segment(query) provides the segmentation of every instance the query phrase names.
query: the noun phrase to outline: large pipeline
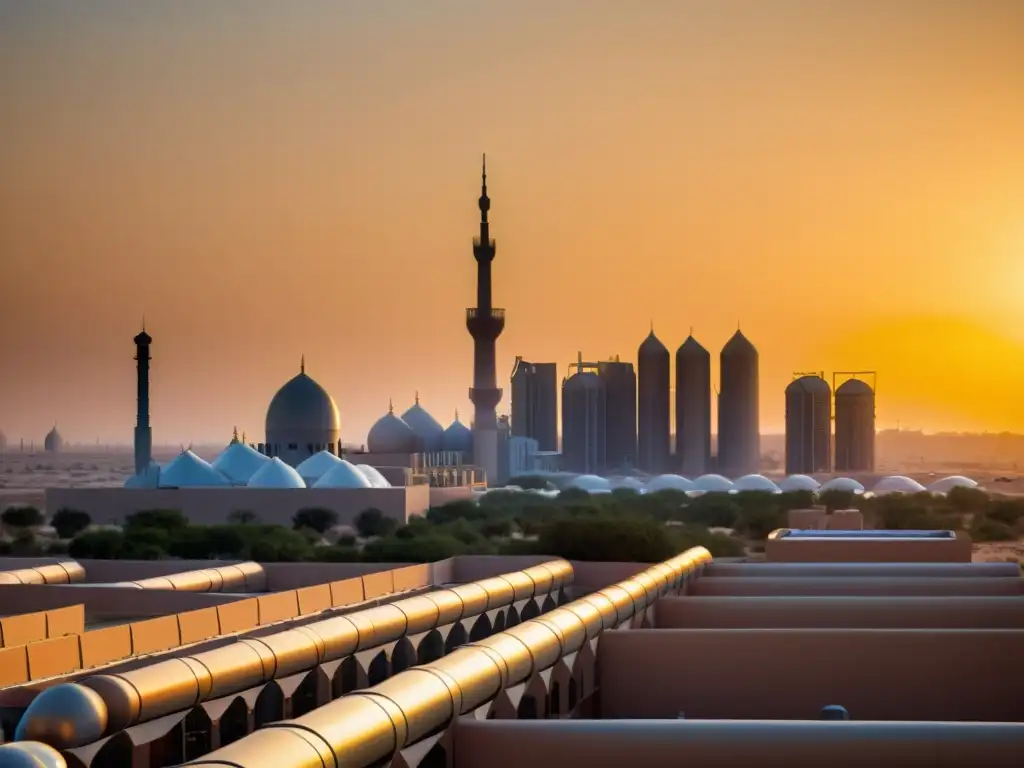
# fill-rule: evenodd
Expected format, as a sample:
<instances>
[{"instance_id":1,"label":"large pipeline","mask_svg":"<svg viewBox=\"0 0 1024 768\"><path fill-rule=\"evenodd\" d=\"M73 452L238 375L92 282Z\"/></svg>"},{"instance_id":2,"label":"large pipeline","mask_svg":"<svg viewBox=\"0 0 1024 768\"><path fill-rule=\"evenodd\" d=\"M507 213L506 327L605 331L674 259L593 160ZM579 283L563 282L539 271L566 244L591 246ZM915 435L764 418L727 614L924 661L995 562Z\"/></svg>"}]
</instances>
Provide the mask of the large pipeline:
<instances>
[{"instance_id":1,"label":"large pipeline","mask_svg":"<svg viewBox=\"0 0 1024 768\"><path fill-rule=\"evenodd\" d=\"M141 722L190 709L199 703L242 692L272 680L315 668L319 664L440 627L561 588L573 582L573 568L567 560L556 560L519 571L431 592L382 605L297 626L261 637L241 637L235 643L187 656L172 658L119 673L93 676L48 688L33 700L18 725L15 738L41 741L61 749L78 747Z\"/></svg>"},{"instance_id":2,"label":"large pipeline","mask_svg":"<svg viewBox=\"0 0 1024 768\"><path fill-rule=\"evenodd\" d=\"M62 561L62 562L9 571L0 571L0 584L50 585L75 583L84 581L86 575L83 567L77 561Z\"/></svg>"},{"instance_id":3,"label":"large pipeline","mask_svg":"<svg viewBox=\"0 0 1024 768\"><path fill-rule=\"evenodd\" d=\"M261 565L251 560L230 565L181 572L134 581L118 582L112 585L126 588L155 589L201 592L237 592L244 593L265 591L267 582L267 577Z\"/></svg>"},{"instance_id":4,"label":"large pipeline","mask_svg":"<svg viewBox=\"0 0 1024 768\"><path fill-rule=\"evenodd\" d=\"M698 546L620 582L478 642L462 646L437 661L405 670L376 686L341 697L297 719L272 724L186 765L243 768L364 768L447 726L452 720L489 702L504 688L522 683L578 649L602 631L619 626L669 592L677 590L685 577L712 559L707 549Z\"/></svg>"}]
</instances>

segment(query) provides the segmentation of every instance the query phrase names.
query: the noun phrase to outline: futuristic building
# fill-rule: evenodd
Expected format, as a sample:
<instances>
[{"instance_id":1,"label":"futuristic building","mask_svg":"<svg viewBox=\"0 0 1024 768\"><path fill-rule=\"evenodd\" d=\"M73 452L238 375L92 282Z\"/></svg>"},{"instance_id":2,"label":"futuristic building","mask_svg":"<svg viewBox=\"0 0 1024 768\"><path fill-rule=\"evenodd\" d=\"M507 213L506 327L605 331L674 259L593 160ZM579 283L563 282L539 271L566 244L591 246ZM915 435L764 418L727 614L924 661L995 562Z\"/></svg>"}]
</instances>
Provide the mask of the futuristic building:
<instances>
[{"instance_id":1,"label":"futuristic building","mask_svg":"<svg viewBox=\"0 0 1024 768\"><path fill-rule=\"evenodd\" d=\"M832 395L831 388L821 375L797 375L787 387L785 393L785 464L787 474L828 473L831 469L831 439Z\"/></svg>"},{"instance_id":2,"label":"futuristic building","mask_svg":"<svg viewBox=\"0 0 1024 768\"><path fill-rule=\"evenodd\" d=\"M733 476L756 473L760 463L759 402L759 363L757 350L738 329L720 352L720 387L718 399L718 447L717 468L719 472Z\"/></svg>"},{"instance_id":3,"label":"futuristic building","mask_svg":"<svg viewBox=\"0 0 1024 768\"><path fill-rule=\"evenodd\" d=\"M533 363L525 361L522 357L516 357L511 377L511 428L513 437L527 437L536 440L540 451L558 451L558 383L556 363Z\"/></svg>"},{"instance_id":4,"label":"futuristic building","mask_svg":"<svg viewBox=\"0 0 1024 768\"><path fill-rule=\"evenodd\" d=\"M325 450L338 454L341 446L340 417L336 403L329 393L305 372L304 357L300 364L300 372L281 387L271 401L266 414L266 442L262 451L271 457L277 457L294 466L316 453Z\"/></svg>"},{"instance_id":5,"label":"futuristic building","mask_svg":"<svg viewBox=\"0 0 1024 768\"><path fill-rule=\"evenodd\" d=\"M496 250L496 241L490 237L488 217L490 206L486 182L486 157L484 156L481 193L478 202L481 217L479 235L473 242L474 257L477 263L477 305L466 310L467 328L474 341L474 380L469 394L475 409L473 423L474 462L485 471L489 482L494 483L502 479L500 438L496 409L503 392L497 386L495 362L496 342L505 326L505 311L492 305L492 265Z\"/></svg>"},{"instance_id":6,"label":"futuristic building","mask_svg":"<svg viewBox=\"0 0 1024 768\"><path fill-rule=\"evenodd\" d=\"M676 464L685 475L698 476L711 470L711 355L691 334L676 351L675 360L676 379L675 405Z\"/></svg>"},{"instance_id":7,"label":"futuristic building","mask_svg":"<svg viewBox=\"0 0 1024 768\"><path fill-rule=\"evenodd\" d=\"M873 472L875 467L875 389L862 379L850 378L834 390L835 396L835 458L834 467L836 472Z\"/></svg>"},{"instance_id":8,"label":"futuristic building","mask_svg":"<svg viewBox=\"0 0 1024 768\"><path fill-rule=\"evenodd\" d=\"M637 465L637 378L632 364L616 360L597 362L597 374L604 384L605 400L605 462L608 472L621 469L628 470Z\"/></svg>"},{"instance_id":9,"label":"futuristic building","mask_svg":"<svg viewBox=\"0 0 1024 768\"><path fill-rule=\"evenodd\" d=\"M44 438L44 451L48 453L61 453L64 448L64 440L56 425L54 425Z\"/></svg>"},{"instance_id":10,"label":"futuristic building","mask_svg":"<svg viewBox=\"0 0 1024 768\"><path fill-rule=\"evenodd\" d=\"M671 364L669 351L655 335L652 329L638 349L638 467L649 473L660 473L669 469L670 445L670 386Z\"/></svg>"},{"instance_id":11,"label":"futuristic building","mask_svg":"<svg viewBox=\"0 0 1024 768\"><path fill-rule=\"evenodd\" d=\"M607 469L606 456L606 398L605 383L596 372L594 363L584 363L581 353L577 363L572 366L577 371L562 381L562 470L587 474L601 474Z\"/></svg>"}]
</instances>

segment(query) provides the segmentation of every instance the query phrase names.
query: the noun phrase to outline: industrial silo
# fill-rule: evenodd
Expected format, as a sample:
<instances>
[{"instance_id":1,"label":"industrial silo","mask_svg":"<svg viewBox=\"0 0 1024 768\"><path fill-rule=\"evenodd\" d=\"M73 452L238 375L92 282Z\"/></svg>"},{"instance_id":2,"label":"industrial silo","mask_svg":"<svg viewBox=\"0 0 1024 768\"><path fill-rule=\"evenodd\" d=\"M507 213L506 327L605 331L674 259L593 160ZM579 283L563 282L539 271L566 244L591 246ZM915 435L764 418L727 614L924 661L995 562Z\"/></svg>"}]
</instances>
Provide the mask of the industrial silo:
<instances>
[{"instance_id":1,"label":"industrial silo","mask_svg":"<svg viewBox=\"0 0 1024 768\"><path fill-rule=\"evenodd\" d=\"M675 357L676 379L675 404L676 466L684 475L694 478L711 471L711 355L691 334L678 349Z\"/></svg>"},{"instance_id":2,"label":"industrial silo","mask_svg":"<svg viewBox=\"0 0 1024 768\"><path fill-rule=\"evenodd\" d=\"M875 467L875 393L873 388L861 379L849 379L835 390L835 458L834 467L836 472L873 472Z\"/></svg>"},{"instance_id":3,"label":"industrial silo","mask_svg":"<svg viewBox=\"0 0 1024 768\"><path fill-rule=\"evenodd\" d=\"M606 431L604 383L596 373L590 370L583 370L582 361L577 368L577 372L564 380L562 386L562 468L567 471L589 474L600 474L606 470Z\"/></svg>"},{"instance_id":4,"label":"industrial silo","mask_svg":"<svg viewBox=\"0 0 1024 768\"><path fill-rule=\"evenodd\" d=\"M829 472L831 468L831 386L819 375L803 375L791 382L785 391L785 449L786 471L787 475Z\"/></svg>"},{"instance_id":5,"label":"industrial silo","mask_svg":"<svg viewBox=\"0 0 1024 768\"><path fill-rule=\"evenodd\" d=\"M738 330L722 349L720 357L720 382L718 424L718 455L717 468L720 473L735 477L758 472L760 463L759 414L759 362L757 350L742 333Z\"/></svg>"},{"instance_id":6,"label":"industrial silo","mask_svg":"<svg viewBox=\"0 0 1024 768\"><path fill-rule=\"evenodd\" d=\"M669 351L654 334L652 330L638 349L638 466L648 472L660 473L669 469L670 453L670 389L671 361Z\"/></svg>"},{"instance_id":7,"label":"industrial silo","mask_svg":"<svg viewBox=\"0 0 1024 768\"><path fill-rule=\"evenodd\" d=\"M598 376L603 380L605 395L606 447L606 467L610 470L627 469L635 467L637 463L637 379L633 364L616 359L598 362Z\"/></svg>"}]
</instances>

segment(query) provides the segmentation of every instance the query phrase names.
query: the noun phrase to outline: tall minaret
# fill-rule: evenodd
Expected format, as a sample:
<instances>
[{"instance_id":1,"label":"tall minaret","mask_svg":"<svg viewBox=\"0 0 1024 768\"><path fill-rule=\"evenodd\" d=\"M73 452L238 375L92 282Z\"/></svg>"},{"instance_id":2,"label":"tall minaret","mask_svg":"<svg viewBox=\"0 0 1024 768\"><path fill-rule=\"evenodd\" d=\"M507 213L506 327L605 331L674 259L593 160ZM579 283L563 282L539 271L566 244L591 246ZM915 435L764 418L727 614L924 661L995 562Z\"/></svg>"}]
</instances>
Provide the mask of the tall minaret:
<instances>
[{"instance_id":1,"label":"tall minaret","mask_svg":"<svg viewBox=\"0 0 1024 768\"><path fill-rule=\"evenodd\" d=\"M474 378L470 396L475 408L473 425L474 441L474 463L485 470L489 483L495 483L499 476L499 435L495 408L502 398L502 390L496 386L495 342L504 329L504 309L494 308L492 302L491 264L495 256L496 244L489 234L488 214L490 206L486 183L486 158L484 154L481 195L478 202L481 216L479 237L473 239L473 251L478 266L477 289L477 306L467 309L467 327L474 340Z\"/></svg>"},{"instance_id":2,"label":"tall minaret","mask_svg":"<svg viewBox=\"0 0 1024 768\"><path fill-rule=\"evenodd\" d=\"M142 330L135 338L137 369L137 422L134 435L135 472L138 476L144 474L152 462L152 432L150 424L150 408L149 387L150 347L152 340L145 330L144 322Z\"/></svg>"}]
</instances>

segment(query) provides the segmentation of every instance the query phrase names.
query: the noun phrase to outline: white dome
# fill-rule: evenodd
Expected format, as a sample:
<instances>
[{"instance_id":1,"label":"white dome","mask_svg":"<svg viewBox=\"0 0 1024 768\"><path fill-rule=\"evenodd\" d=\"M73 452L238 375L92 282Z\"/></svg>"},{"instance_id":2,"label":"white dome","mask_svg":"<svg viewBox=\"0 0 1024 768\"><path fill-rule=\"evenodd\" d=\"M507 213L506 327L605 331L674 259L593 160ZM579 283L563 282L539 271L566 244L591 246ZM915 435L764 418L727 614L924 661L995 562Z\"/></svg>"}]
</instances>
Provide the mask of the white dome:
<instances>
[{"instance_id":1,"label":"white dome","mask_svg":"<svg viewBox=\"0 0 1024 768\"><path fill-rule=\"evenodd\" d=\"M804 491L817 492L820 487L820 483L811 476L800 474L795 474L787 477L779 483L780 490L787 493L791 492Z\"/></svg>"},{"instance_id":2,"label":"white dome","mask_svg":"<svg viewBox=\"0 0 1024 768\"><path fill-rule=\"evenodd\" d=\"M190 450L185 450L160 470L159 475L159 488L218 487L230 486L230 480L211 465Z\"/></svg>"},{"instance_id":3,"label":"white dome","mask_svg":"<svg viewBox=\"0 0 1024 768\"><path fill-rule=\"evenodd\" d=\"M305 482L296 470L278 457L274 457L252 476L247 484L248 488L262 488L266 489L275 488L294 489L307 487Z\"/></svg>"},{"instance_id":4,"label":"white dome","mask_svg":"<svg viewBox=\"0 0 1024 768\"><path fill-rule=\"evenodd\" d=\"M393 485L374 467L367 464L357 464L354 468L358 471L369 481L371 487L380 488L389 488Z\"/></svg>"},{"instance_id":5,"label":"white dome","mask_svg":"<svg viewBox=\"0 0 1024 768\"><path fill-rule=\"evenodd\" d=\"M693 482L686 478L676 474L663 474L651 479L646 486L646 492L651 493L669 489L683 491L688 491L693 489Z\"/></svg>"},{"instance_id":6,"label":"white dome","mask_svg":"<svg viewBox=\"0 0 1024 768\"><path fill-rule=\"evenodd\" d=\"M313 484L328 472L343 461L331 452L325 450L314 454L303 461L295 469L308 485Z\"/></svg>"},{"instance_id":7,"label":"white dome","mask_svg":"<svg viewBox=\"0 0 1024 768\"><path fill-rule=\"evenodd\" d=\"M913 494L926 491L925 487L913 479L903 476L890 476L882 479L874 486L873 491L874 495L883 495L893 493Z\"/></svg>"},{"instance_id":8,"label":"white dome","mask_svg":"<svg viewBox=\"0 0 1024 768\"><path fill-rule=\"evenodd\" d=\"M212 463L213 468L228 478L233 483L243 485L247 484L254 474L266 464L270 459L247 444L237 442L229 445Z\"/></svg>"},{"instance_id":9,"label":"white dome","mask_svg":"<svg viewBox=\"0 0 1024 768\"><path fill-rule=\"evenodd\" d=\"M864 492L864 486L856 480L845 477L837 477L829 480L820 486L817 492L822 493L829 491L833 491L850 492L858 494Z\"/></svg>"},{"instance_id":10,"label":"white dome","mask_svg":"<svg viewBox=\"0 0 1024 768\"><path fill-rule=\"evenodd\" d=\"M627 489L639 492L644 491L644 486L643 482L634 477L623 477L619 478L614 478L609 484L611 489Z\"/></svg>"},{"instance_id":11,"label":"white dome","mask_svg":"<svg viewBox=\"0 0 1024 768\"><path fill-rule=\"evenodd\" d=\"M610 484L608 480L592 474L584 474L574 478L569 482L569 487L575 488L589 492L598 492L610 490Z\"/></svg>"},{"instance_id":12,"label":"white dome","mask_svg":"<svg viewBox=\"0 0 1024 768\"><path fill-rule=\"evenodd\" d=\"M950 476L937 481L928 486L928 491L939 494L947 494L954 488L978 488L979 484L972 479L962 476Z\"/></svg>"},{"instance_id":13,"label":"white dome","mask_svg":"<svg viewBox=\"0 0 1024 768\"><path fill-rule=\"evenodd\" d=\"M780 492L780 488L770 479L758 474L749 474L736 479L733 484L735 490L741 492L750 491L754 491L776 493Z\"/></svg>"},{"instance_id":14,"label":"white dome","mask_svg":"<svg viewBox=\"0 0 1024 768\"><path fill-rule=\"evenodd\" d=\"M733 483L721 475L717 474L706 474L699 477L694 481L692 490L707 492L727 492L734 489Z\"/></svg>"},{"instance_id":15,"label":"white dome","mask_svg":"<svg viewBox=\"0 0 1024 768\"><path fill-rule=\"evenodd\" d=\"M372 484L367 477L348 461L340 460L335 466L319 478L313 486L315 488L371 488Z\"/></svg>"}]
</instances>

